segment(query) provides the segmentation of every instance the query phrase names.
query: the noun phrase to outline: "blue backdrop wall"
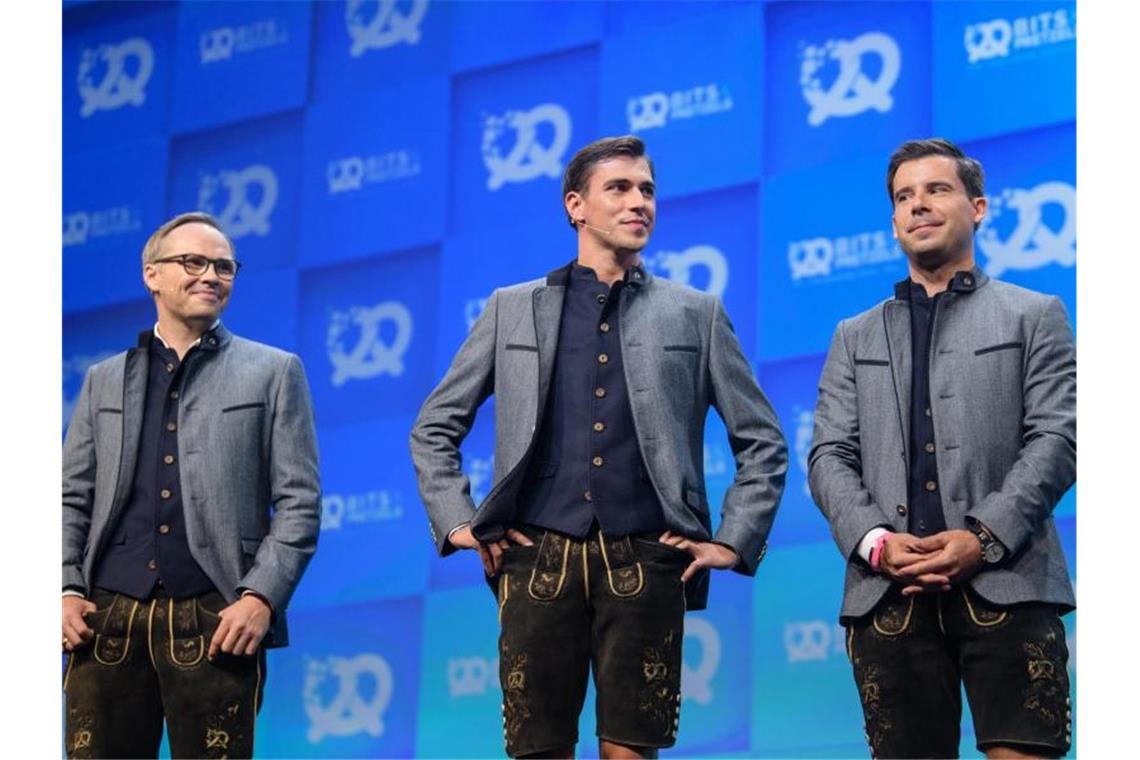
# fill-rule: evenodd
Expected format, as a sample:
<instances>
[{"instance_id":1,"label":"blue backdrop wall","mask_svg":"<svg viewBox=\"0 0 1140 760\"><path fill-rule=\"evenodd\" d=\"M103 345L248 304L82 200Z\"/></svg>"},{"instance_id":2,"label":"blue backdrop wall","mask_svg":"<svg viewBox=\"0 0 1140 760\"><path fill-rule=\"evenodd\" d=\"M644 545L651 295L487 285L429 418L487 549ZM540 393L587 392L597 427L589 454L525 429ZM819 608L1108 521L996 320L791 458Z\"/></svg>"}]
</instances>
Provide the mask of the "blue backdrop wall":
<instances>
[{"instance_id":1,"label":"blue backdrop wall","mask_svg":"<svg viewBox=\"0 0 1140 760\"><path fill-rule=\"evenodd\" d=\"M559 197L560 175L573 150L600 136L633 132L645 139L658 167L659 220L644 260L657 274L721 296L787 433L794 457L767 558L753 581L725 573L714 578L710 608L687 618L681 730L674 756L865 756L859 706L837 623L843 563L804 484L817 380L835 322L889 296L906 263L892 236L883 179L888 152L904 139L940 133L984 161L991 212L978 235L979 262L994 276L1061 296L1075 315L1075 2L1061 0L1002 2L524 2L412 0L329 2L63 2L63 393L65 425L87 366L128 346L154 319L138 270L142 242L167 216L197 207L215 214L228 229L244 266L225 320L233 331L301 354L316 402L324 490L321 546L293 602L293 646L272 654L257 751L263 757L482 756L502 754L494 605L474 554L435 558L405 444L413 416L495 287L541 275L575 256ZM489 402L463 449L476 500L487 494L492 469L493 419ZM733 475L724 429L714 417L707 430L705 466L710 503L717 504ZM1075 497L1070 491L1055 512L1072 569L1075 556ZM580 727L589 756L594 722L589 702ZM962 751L975 755L968 715Z\"/></svg>"}]
</instances>

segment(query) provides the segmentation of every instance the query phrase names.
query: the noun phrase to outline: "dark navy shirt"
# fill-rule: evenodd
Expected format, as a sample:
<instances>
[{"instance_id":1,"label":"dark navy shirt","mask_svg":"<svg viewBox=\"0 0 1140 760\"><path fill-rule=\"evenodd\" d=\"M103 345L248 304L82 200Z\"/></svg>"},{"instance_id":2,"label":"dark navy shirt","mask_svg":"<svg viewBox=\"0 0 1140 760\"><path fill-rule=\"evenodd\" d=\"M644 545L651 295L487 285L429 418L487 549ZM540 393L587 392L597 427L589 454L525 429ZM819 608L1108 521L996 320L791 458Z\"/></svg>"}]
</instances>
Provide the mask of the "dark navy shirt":
<instances>
[{"instance_id":1,"label":"dark navy shirt","mask_svg":"<svg viewBox=\"0 0 1140 760\"><path fill-rule=\"evenodd\" d=\"M912 375L911 392L908 500L909 504L909 532L917 536L926 536L946 530L946 524L941 502L941 485L939 481L936 458L936 445L930 397L930 355L932 334L939 307L946 292L940 292L932 298L928 296L923 286L910 281L909 289L912 347Z\"/></svg>"},{"instance_id":2,"label":"dark navy shirt","mask_svg":"<svg viewBox=\"0 0 1140 760\"><path fill-rule=\"evenodd\" d=\"M177 432L179 396L187 368L206 357L201 354L209 349L200 346L192 347L180 362L176 353L151 334L147 341L148 377L138 454L131 495L111 534L111 539L95 567L93 585L140 599L148 598L158 581L175 598L189 597L215 590L213 584L191 555L186 533L181 490Z\"/></svg>"},{"instance_id":3,"label":"dark navy shirt","mask_svg":"<svg viewBox=\"0 0 1140 760\"><path fill-rule=\"evenodd\" d=\"M518 521L580 538L586 536L596 522L603 532L615 535L665 530L663 512L647 474L637 442L622 359L619 318L623 300L636 297L640 279L629 274L609 287L597 279L594 270L574 264L571 268L564 300L551 388L519 503Z\"/></svg>"}]
</instances>

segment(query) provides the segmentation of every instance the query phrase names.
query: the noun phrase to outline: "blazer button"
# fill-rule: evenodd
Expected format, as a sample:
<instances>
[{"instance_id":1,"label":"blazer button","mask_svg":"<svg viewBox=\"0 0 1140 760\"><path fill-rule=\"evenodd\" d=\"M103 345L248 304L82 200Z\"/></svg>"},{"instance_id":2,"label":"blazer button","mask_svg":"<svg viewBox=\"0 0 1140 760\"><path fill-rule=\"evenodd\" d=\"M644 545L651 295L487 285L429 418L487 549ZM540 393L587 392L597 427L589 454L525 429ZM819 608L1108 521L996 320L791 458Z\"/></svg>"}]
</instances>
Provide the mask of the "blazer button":
<instances>
[{"instance_id":1,"label":"blazer button","mask_svg":"<svg viewBox=\"0 0 1140 760\"><path fill-rule=\"evenodd\" d=\"M903 505L897 505L896 509L897 513L901 516L905 516L907 513L907 507Z\"/></svg>"}]
</instances>

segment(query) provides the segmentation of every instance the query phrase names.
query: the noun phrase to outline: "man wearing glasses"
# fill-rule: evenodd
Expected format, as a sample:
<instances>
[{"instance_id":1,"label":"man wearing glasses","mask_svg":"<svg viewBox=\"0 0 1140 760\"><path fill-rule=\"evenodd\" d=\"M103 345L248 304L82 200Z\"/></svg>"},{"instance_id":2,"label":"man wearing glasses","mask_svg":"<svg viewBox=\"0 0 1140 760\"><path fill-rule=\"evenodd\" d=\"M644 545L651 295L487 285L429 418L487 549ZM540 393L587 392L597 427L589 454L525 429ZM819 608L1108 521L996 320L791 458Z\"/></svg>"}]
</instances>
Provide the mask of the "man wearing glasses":
<instances>
[{"instance_id":1,"label":"man wearing glasses","mask_svg":"<svg viewBox=\"0 0 1140 760\"><path fill-rule=\"evenodd\" d=\"M285 609L316 547L319 528L319 472L310 397L301 362L297 356L234 336L219 322L240 267L231 242L211 216L188 212L166 222L146 241L141 274L158 312L155 327L142 333L137 346L89 369L65 438L63 464L63 648L69 655L64 685L67 702L65 746L69 757L155 757L166 721L173 757L251 757L254 720L260 706L266 648L287 645Z\"/></svg>"}]
</instances>

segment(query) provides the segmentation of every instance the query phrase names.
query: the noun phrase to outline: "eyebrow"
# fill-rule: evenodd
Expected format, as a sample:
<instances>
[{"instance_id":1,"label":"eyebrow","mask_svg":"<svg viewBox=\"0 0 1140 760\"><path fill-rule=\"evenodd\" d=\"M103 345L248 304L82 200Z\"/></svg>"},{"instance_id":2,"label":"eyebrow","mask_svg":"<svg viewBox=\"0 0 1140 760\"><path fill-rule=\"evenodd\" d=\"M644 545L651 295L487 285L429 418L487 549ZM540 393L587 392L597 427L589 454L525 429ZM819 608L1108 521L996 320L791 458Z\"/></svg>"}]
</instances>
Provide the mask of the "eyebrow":
<instances>
[{"instance_id":1,"label":"eyebrow","mask_svg":"<svg viewBox=\"0 0 1140 760\"><path fill-rule=\"evenodd\" d=\"M634 184L631 179L624 177L616 177L606 181L603 186L606 188L612 187L618 184L626 184L630 185ZM646 188L655 189L655 183L649 179L638 184L638 188Z\"/></svg>"}]
</instances>

